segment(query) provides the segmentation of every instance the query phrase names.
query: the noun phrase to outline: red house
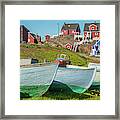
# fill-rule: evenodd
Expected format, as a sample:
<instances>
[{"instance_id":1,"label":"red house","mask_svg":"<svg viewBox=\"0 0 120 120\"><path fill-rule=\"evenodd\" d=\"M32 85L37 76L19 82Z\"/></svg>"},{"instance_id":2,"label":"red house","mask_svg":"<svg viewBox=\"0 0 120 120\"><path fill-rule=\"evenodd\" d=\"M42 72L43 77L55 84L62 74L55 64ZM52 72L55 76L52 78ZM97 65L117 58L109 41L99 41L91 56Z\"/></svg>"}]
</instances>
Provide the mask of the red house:
<instances>
[{"instance_id":1,"label":"red house","mask_svg":"<svg viewBox=\"0 0 120 120\"><path fill-rule=\"evenodd\" d=\"M45 38L45 39L47 42L50 41L50 35L46 35Z\"/></svg>"},{"instance_id":2,"label":"red house","mask_svg":"<svg viewBox=\"0 0 120 120\"><path fill-rule=\"evenodd\" d=\"M41 37L38 35L36 35L32 33L28 33L28 42L26 43L32 44L36 44L34 43L38 44L36 43L41 42Z\"/></svg>"},{"instance_id":3,"label":"red house","mask_svg":"<svg viewBox=\"0 0 120 120\"><path fill-rule=\"evenodd\" d=\"M73 47L70 43L68 43L65 45L65 49L66 48L70 50L72 50L72 46Z\"/></svg>"},{"instance_id":4,"label":"red house","mask_svg":"<svg viewBox=\"0 0 120 120\"><path fill-rule=\"evenodd\" d=\"M28 41L28 34L29 30L23 25L20 25L20 43L27 43Z\"/></svg>"},{"instance_id":5,"label":"red house","mask_svg":"<svg viewBox=\"0 0 120 120\"><path fill-rule=\"evenodd\" d=\"M84 30L84 39L87 40L85 39L90 40L90 39L93 40L99 40L100 38L100 23L85 23Z\"/></svg>"},{"instance_id":6,"label":"red house","mask_svg":"<svg viewBox=\"0 0 120 120\"><path fill-rule=\"evenodd\" d=\"M61 33L64 35L75 35L80 34L80 28L79 24L75 23L71 24L68 24L64 23L63 28L62 26Z\"/></svg>"}]
</instances>

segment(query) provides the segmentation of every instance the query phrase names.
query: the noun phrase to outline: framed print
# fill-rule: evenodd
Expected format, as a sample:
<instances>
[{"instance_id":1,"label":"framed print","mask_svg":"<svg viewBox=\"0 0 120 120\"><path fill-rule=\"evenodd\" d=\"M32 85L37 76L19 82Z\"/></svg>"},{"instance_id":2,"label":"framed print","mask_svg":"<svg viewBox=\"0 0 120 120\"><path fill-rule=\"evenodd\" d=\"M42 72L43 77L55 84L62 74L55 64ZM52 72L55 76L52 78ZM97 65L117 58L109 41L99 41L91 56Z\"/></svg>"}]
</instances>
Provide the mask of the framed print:
<instances>
[{"instance_id":1,"label":"framed print","mask_svg":"<svg viewBox=\"0 0 120 120\"><path fill-rule=\"evenodd\" d=\"M118 1L80 1L20 1L12 2L5 1L1 3L1 55L1 118L5 119L59 119L119 119L119 60L119 8L120 6Z\"/></svg>"}]
</instances>

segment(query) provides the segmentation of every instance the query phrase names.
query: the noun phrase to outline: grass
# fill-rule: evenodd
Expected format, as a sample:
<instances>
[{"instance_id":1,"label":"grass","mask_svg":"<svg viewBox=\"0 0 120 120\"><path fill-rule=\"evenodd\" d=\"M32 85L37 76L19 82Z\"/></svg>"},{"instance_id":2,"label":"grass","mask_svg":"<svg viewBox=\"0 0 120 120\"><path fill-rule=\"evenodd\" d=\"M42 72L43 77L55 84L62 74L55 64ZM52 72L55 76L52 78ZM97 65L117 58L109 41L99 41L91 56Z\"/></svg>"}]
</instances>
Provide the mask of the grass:
<instances>
[{"instance_id":1,"label":"grass","mask_svg":"<svg viewBox=\"0 0 120 120\"><path fill-rule=\"evenodd\" d=\"M91 94L86 92L81 94L74 93L72 94L67 95L69 94L63 94L59 92L55 92L54 90L54 93L51 93L48 89L47 93L46 93L42 96L30 97L26 98L28 97L24 98L26 97L20 99L23 100L100 100L100 96L95 95L91 95Z\"/></svg>"},{"instance_id":2,"label":"grass","mask_svg":"<svg viewBox=\"0 0 120 120\"><path fill-rule=\"evenodd\" d=\"M29 94L25 93L24 92L24 96L20 98L22 99L20 100L100 100L100 96L99 96L96 94L92 94L90 93L95 93L97 92L93 92L92 87L91 90L87 90L87 91L81 94L73 92L67 85L57 82L54 81L51 85L47 91L48 92L46 92L41 96L29 96ZM31 92L28 93L32 94ZM33 92L34 94L34 89ZM22 93L21 96L23 95Z\"/></svg>"},{"instance_id":3,"label":"grass","mask_svg":"<svg viewBox=\"0 0 120 120\"><path fill-rule=\"evenodd\" d=\"M100 100L100 96L96 96L92 97L88 95L82 94L83 95L79 95L76 99L76 97L73 97L65 99L61 99L61 96L60 95L56 96L55 97L54 95L54 99L53 98L53 97L37 97L27 98L23 98L22 100Z\"/></svg>"},{"instance_id":4,"label":"grass","mask_svg":"<svg viewBox=\"0 0 120 120\"><path fill-rule=\"evenodd\" d=\"M77 94L69 94L69 96L63 95L62 95L59 93L50 94L49 92L49 94L41 96L35 97L21 98L21 100L100 100L100 96L88 94L89 93Z\"/></svg>"},{"instance_id":5,"label":"grass","mask_svg":"<svg viewBox=\"0 0 120 120\"><path fill-rule=\"evenodd\" d=\"M50 61L48 62L53 62L57 57L58 54L65 54L69 55L71 63L71 64L81 66L87 66L90 60L92 61L93 57L92 59L92 57L88 57L79 53L76 53L66 49L65 48L53 47L47 44L41 45L42 46L38 45L34 45L24 44L25 45L21 45L20 48L20 56L21 60L23 58L34 58L39 59L37 60L41 63L45 60ZM97 60L94 58L95 60L93 61Z\"/></svg>"}]
</instances>

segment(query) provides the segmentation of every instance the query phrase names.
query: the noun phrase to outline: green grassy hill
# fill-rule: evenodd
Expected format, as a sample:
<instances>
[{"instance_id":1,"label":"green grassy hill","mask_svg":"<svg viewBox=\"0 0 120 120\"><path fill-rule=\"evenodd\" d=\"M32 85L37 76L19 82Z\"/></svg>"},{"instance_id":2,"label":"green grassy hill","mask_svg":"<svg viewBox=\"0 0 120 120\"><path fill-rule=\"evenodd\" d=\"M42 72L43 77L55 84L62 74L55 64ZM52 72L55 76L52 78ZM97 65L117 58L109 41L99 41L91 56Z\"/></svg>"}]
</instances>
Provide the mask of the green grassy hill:
<instances>
[{"instance_id":1,"label":"green grassy hill","mask_svg":"<svg viewBox=\"0 0 120 120\"><path fill-rule=\"evenodd\" d=\"M97 62L98 64L99 60L99 59L92 57L86 56L85 54L77 53L71 51L61 47L53 47L46 43L43 45L32 45L26 44L20 45L20 57L21 59L26 58L34 58L38 59L39 63L43 63L45 59L46 60L49 62L54 62L54 61L57 57L58 54L65 54L69 55L70 59L72 65L84 66L88 66L86 65L90 62Z\"/></svg>"},{"instance_id":2,"label":"green grassy hill","mask_svg":"<svg viewBox=\"0 0 120 120\"><path fill-rule=\"evenodd\" d=\"M20 48L20 56L21 60L23 58L34 58L38 59L40 63L44 62L44 60L46 60L50 62L52 62L56 59L58 54L65 54L69 55L71 62L71 64L78 65L86 66L87 64L87 62L85 58L83 57L79 57L81 56L69 50L62 48L56 47L52 47L47 44L41 45L42 46L38 45L31 45L25 44L27 45L21 45Z\"/></svg>"}]
</instances>

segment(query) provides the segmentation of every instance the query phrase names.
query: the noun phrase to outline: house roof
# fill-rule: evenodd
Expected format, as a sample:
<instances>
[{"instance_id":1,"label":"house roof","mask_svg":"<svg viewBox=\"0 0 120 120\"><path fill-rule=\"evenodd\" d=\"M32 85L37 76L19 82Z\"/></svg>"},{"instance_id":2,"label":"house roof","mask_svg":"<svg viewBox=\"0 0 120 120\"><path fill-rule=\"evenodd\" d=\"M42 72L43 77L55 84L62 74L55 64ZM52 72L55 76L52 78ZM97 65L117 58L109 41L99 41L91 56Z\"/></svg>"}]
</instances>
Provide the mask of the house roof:
<instances>
[{"instance_id":1,"label":"house roof","mask_svg":"<svg viewBox=\"0 0 120 120\"><path fill-rule=\"evenodd\" d=\"M68 45L73 46L69 43L66 43L66 47Z\"/></svg>"},{"instance_id":2,"label":"house roof","mask_svg":"<svg viewBox=\"0 0 120 120\"><path fill-rule=\"evenodd\" d=\"M32 33L29 32L30 35L35 39L36 39L36 35Z\"/></svg>"},{"instance_id":3,"label":"house roof","mask_svg":"<svg viewBox=\"0 0 120 120\"><path fill-rule=\"evenodd\" d=\"M24 29L28 32L30 32L24 25L20 25L20 27Z\"/></svg>"},{"instance_id":4,"label":"house roof","mask_svg":"<svg viewBox=\"0 0 120 120\"><path fill-rule=\"evenodd\" d=\"M31 34L34 39L37 39L41 37L41 36L35 34L30 32L29 34Z\"/></svg>"},{"instance_id":5,"label":"house roof","mask_svg":"<svg viewBox=\"0 0 120 120\"><path fill-rule=\"evenodd\" d=\"M62 29L67 30L72 29L76 29L80 26L79 25L78 23L73 23L67 24L65 22L61 30L64 30Z\"/></svg>"},{"instance_id":6,"label":"house roof","mask_svg":"<svg viewBox=\"0 0 120 120\"><path fill-rule=\"evenodd\" d=\"M35 39L36 37L36 35L32 33L30 33Z\"/></svg>"},{"instance_id":7,"label":"house roof","mask_svg":"<svg viewBox=\"0 0 120 120\"><path fill-rule=\"evenodd\" d=\"M89 26L93 24L97 26L97 30L94 31L100 31L100 23L85 23L84 27L84 31L89 31Z\"/></svg>"}]
</instances>

